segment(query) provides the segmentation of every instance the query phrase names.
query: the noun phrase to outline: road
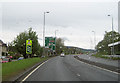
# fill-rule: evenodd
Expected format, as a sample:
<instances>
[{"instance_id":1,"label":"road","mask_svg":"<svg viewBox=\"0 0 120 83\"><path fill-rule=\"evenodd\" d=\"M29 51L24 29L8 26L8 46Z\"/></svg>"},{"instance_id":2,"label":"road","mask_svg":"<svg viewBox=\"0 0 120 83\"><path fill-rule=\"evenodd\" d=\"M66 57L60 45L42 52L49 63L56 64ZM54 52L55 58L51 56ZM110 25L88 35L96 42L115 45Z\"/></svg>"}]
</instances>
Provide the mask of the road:
<instances>
[{"instance_id":1,"label":"road","mask_svg":"<svg viewBox=\"0 0 120 83\"><path fill-rule=\"evenodd\" d=\"M64 57L62 57L58 56L48 60L46 63L41 66L34 72L29 76L28 75L24 81L118 81L118 74L115 74L111 72L100 69L87 64L81 62L74 58L73 55L68 55Z\"/></svg>"}]
</instances>

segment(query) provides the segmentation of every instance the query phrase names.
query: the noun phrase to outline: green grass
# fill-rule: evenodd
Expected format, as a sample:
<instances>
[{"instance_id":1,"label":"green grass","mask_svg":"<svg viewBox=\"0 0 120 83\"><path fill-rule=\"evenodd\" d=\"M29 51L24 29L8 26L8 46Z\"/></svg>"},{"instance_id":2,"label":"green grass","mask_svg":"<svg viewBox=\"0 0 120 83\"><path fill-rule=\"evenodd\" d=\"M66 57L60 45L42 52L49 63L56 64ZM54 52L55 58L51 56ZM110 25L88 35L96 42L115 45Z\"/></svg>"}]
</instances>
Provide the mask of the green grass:
<instances>
[{"instance_id":1,"label":"green grass","mask_svg":"<svg viewBox=\"0 0 120 83\"><path fill-rule=\"evenodd\" d=\"M113 60L120 60L120 57L112 57Z\"/></svg>"},{"instance_id":2,"label":"green grass","mask_svg":"<svg viewBox=\"0 0 120 83\"><path fill-rule=\"evenodd\" d=\"M5 63L2 64L2 77L3 81L6 80L10 79L9 78L14 76L22 72L23 71L24 71L31 67L39 62L43 61L49 58L47 57L43 58L33 58L25 59L13 62Z\"/></svg>"},{"instance_id":3,"label":"green grass","mask_svg":"<svg viewBox=\"0 0 120 83\"><path fill-rule=\"evenodd\" d=\"M96 55L91 55L93 56L106 59L119 60L120 60L120 57L112 57L102 56L102 54L94 54ZM108 54L108 56L109 56L109 55Z\"/></svg>"}]
</instances>

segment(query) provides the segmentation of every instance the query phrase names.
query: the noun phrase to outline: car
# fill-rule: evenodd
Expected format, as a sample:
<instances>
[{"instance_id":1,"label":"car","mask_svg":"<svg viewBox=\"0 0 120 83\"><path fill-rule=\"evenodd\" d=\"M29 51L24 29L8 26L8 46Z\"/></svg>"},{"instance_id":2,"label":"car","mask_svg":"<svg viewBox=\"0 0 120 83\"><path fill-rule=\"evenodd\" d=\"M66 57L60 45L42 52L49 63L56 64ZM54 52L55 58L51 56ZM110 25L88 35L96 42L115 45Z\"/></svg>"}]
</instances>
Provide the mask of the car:
<instances>
[{"instance_id":1,"label":"car","mask_svg":"<svg viewBox=\"0 0 120 83\"><path fill-rule=\"evenodd\" d=\"M0 57L0 63L2 63L2 59Z\"/></svg>"},{"instance_id":2,"label":"car","mask_svg":"<svg viewBox=\"0 0 120 83\"><path fill-rule=\"evenodd\" d=\"M18 60L20 60L24 59L24 57L19 57Z\"/></svg>"},{"instance_id":3,"label":"car","mask_svg":"<svg viewBox=\"0 0 120 83\"><path fill-rule=\"evenodd\" d=\"M12 62L11 61L11 59L9 58L2 58L2 63Z\"/></svg>"},{"instance_id":4,"label":"car","mask_svg":"<svg viewBox=\"0 0 120 83\"><path fill-rule=\"evenodd\" d=\"M63 53L62 52L60 56L62 57L65 57L65 54Z\"/></svg>"},{"instance_id":5,"label":"car","mask_svg":"<svg viewBox=\"0 0 120 83\"><path fill-rule=\"evenodd\" d=\"M6 58L6 56L0 56L1 60L3 58Z\"/></svg>"},{"instance_id":6,"label":"car","mask_svg":"<svg viewBox=\"0 0 120 83\"><path fill-rule=\"evenodd\" d=\"M43 58L45 58L45 56L40 56Z\"/></svg>"},{"instance_id":7,"label":"car","mask_svg":"<svg viewBox=\"0 0 120 83\"><path fill-rule=\"evenodd\" d=\"M11 59L14 57L10 56L8 57Z\"/></svg>"}]
</instances>

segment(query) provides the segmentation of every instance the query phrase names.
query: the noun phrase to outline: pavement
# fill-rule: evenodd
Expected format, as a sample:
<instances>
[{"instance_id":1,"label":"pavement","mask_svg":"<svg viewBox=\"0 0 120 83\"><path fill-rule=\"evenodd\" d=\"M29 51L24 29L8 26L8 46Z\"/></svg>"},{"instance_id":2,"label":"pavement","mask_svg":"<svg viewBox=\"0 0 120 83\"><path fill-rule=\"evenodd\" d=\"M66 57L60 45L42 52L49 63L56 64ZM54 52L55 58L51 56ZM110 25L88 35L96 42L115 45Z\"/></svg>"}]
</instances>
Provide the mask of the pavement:
<instances>
[{"instance_id":1,"label":"pavement","mask_svg":"<svg viewBox=\"0 0 120 83\"><path fill-rule=\"evenodd\" d=\"M93 56L90 55L92 54L87 55L83 54L81 55L77 55L78 57L83 59L91 61L100 63L112 66L119 67L120 67L119 62L120 64L119 60L106 59L102 58L97 58Z\"/></svg>"},{"instance_id":2,"label":"pavement","mask_svg":"<svg viewBox=\"0 0 120 83\"><path fill-rule=\"evenodd\" d=\"M118 58L119 57L120 59L120 55L101 55L103 56L110 57L114 57Z\"/></svg>"},{"instance_id":3,"label":"pavement","mask_svg":"<svg viewBox=\"0 0 120 83\"><path fill-rule=\"evenodd\" d=\"M27 76L26 76L24 81L82 81L80 82L85 81L118 81L118 79L119 75L112 72L107 71L103 69L95 67L91 65L86 64L74 58L74 55L65 55L67 56L63 57L58 56L48 60L48 61L40 66L30 74ZM109 83L111 82L107 82L105 83Z\"/></svg>"}]
</instances>

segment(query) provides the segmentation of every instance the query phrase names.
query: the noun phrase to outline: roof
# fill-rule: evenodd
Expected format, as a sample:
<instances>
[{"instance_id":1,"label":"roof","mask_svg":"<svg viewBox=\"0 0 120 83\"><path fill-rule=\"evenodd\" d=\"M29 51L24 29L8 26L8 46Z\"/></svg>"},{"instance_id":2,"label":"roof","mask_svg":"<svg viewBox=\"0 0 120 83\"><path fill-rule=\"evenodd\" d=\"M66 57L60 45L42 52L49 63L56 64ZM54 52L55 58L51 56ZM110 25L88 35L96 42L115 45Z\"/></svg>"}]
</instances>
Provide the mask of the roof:
<instances>
[{"instance_id":1,"label":"roof","mask_svg":"<svg viewBox=\"0 0 120 83\"><path fill-rule=\"evenodd\" d=\"M1 43L3 44L3 41L1 39L0 42Z\"/></svg>"},{"instance_id":2,"label":"roof","mask_svg":"<svg viewBox=\"0 0 120 83\"><path fill-rule=\"evenodd\" d=\"M109 48L111 46L119 45L120 43L120 41L114 43L108 44Z\"/></svg>"},{"instance_id":3,"label":"roof","mask_svg":"<svg viewBox=\"0 0 120 83\"><path fill-rule=\"evenodd\" d=\"M7 46L5 43L4 44L2 40L0 40L0 45L8 47Z\"/></svg>"}]
</instances>

